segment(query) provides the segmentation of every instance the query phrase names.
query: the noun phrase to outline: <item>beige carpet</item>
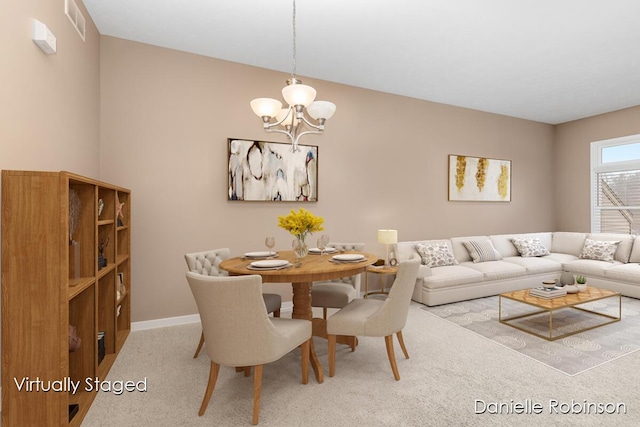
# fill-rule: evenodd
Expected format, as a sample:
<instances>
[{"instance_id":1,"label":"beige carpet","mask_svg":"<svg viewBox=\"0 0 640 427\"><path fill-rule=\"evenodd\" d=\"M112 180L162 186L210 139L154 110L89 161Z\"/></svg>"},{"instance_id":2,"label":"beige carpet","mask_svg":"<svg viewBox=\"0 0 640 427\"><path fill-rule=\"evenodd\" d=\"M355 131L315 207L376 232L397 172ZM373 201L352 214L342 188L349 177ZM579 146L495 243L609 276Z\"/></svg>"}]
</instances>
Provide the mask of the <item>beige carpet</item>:
<instances>
[{"instance_id":1,"label":"beige carpet","mask_svg":"<svg viewBox=\"0 0 640 427\"><path fill-rule=\"evenodd\" d=\"M623 297L621 301L622 313L622 321L609 324L553 341L546 340L498 322L498 296L493 296L434 307L421 307L426 311L533 359L568 375L576 375L640 350L640 300ZM555 312L553 318L553 336L558 336L605 323L611 320L591 313L569 308ZM517 326L542 335L548 335L549 327L549 314L539 314L512 321ZM619 302L617 298L609 298L580 306L589 310L615 317L619 316ZM515 316L533 312L538 310L525 304L502 299L502 317Z\"/></svg>"},{"instance_id":2,"label":"beige carpet","mask_svg":"<svg viewBox=\"0 0 640 427\"><path fill-rule=\"evenodd\" d=\"M411 358L405 360L400 350L396 349L401 380L397 383L390 372L383 338L361 338L357 350L352 353L345 347L338 348L336 376L319 385L313 378L307 386L300 384L299 354L294 353L265 367L260 422L264 426L529 426L533 424L563 426L640 426L640 400L637 392L640 381L640 351L574 377L570 377L424 311L413 303L403 335ZM199 324L193 324L132 333L107 379L111 381L138 381L147 378L147 392L99 393L82 426L247 426L251 425L252 379L236 374L232 368L222 368L209 408L203 417L197 415L207 380L209 361L205 353L195 360L192 356L200 334ZM616 402L626 405L627 414L549 414L550 399L595 403ZM476 404L523 402L527 400L543 404L545 410L543 414L477 413ZM328 365L326 341L317 340L316 348L325 370Z\"/></svg>"}]
</instances>

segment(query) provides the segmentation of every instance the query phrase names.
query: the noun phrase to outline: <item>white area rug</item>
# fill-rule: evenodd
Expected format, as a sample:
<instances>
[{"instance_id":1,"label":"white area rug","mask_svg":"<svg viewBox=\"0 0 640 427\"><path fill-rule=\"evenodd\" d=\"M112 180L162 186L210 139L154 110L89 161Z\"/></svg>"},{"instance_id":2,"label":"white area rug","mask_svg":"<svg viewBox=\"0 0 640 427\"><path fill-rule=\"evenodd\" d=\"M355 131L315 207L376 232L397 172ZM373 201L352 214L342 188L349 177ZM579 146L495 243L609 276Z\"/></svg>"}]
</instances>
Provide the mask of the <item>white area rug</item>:
<instances>
[{"instance_id":1,"label":"white area rug","mask_svg":"<svg viewBox=\"0 0 640 427\"><path fill-rule=\"evenodd\" d=\"M622 317L621 321L553 341L548 341L499 322L498 317L498 296L494 296L433 307L422 306L423 310L522 354L571 376L575 375L640 350L640 300L622 297ZM553 318L554 330L566 332L594 324L603 323L603 319L599 316L589 314L573 309L566 309L555 313ZM591 310L618 316L618 298L610 298L583 305ZM520 326L541 332L548 331L548 315L536 315L520 321ZM503 317L533 311L533 307L503 299Z\"/></svg>"}]
</instances>

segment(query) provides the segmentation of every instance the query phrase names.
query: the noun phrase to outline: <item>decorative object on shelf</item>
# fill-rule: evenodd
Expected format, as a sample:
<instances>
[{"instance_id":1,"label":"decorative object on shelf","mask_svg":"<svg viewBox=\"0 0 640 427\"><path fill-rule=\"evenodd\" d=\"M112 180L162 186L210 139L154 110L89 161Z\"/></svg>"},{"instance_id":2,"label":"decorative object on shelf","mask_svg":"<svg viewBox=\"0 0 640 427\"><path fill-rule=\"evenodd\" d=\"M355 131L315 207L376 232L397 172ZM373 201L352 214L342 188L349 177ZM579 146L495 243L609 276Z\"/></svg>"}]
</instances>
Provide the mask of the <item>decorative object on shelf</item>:
<instances>
[{"instance_id":1,"label":"decorative object on shelf","mask_svg":"<svg viewBox=\"0 0 640 427\"><path fill-rule=\"evenodd\" d=\"M586 276L580 275L579 274L576 278L576 281L579 292L583 292L586 291L587 287L586 282L587 284L587 280Z\"/></svg>"},{"instance_id":2,"label":"decorative object on shelf","mask_svg":"<svg viewBox=\"0 0 640 427\"><path fill-rule=\"evenodd\" d=\"M511 160L482 158L456 155L449 155L449 168L448 201L494 201L507 202L511 201Z\"/></svg>"},{"instance_id":3,"label":"decorative object on shelf","mask_svg":"<svg viewBox=\"0 0 640 427\"><path fill-rule=\"evenodd\" d=\"M99 199L98 202L98 217L100 217L102 212L104 208L104 203L103 199Z\"/></svg>"},{"instance_id":4,"label":"decorative object on shelf","mask_svg":"<svg viewBox=\"0 0 640 427\"><path fill-rule=\"evenodd\" d=\"M565 285L564 288L568 294L572 294L580 292L579 291L579 289L577 285Z\"/></svg>"},{"instance_id":5,"label":"decorative object on shelf","mask_svg":"<svg viewBox=\"0 0 640 427\"><path fill-rule=\"evenodd\" d=\"M331 118L335 112L336 108L335 104L327 101L315 101L316 91L312 86L303 85L301 80L296 77L296 7L295 0L293 0L293 64L291 77L286 81L287 85L282 90L282 96L290 107L283 109L281 101L270 98L254 98L250 103L253 112L262 119L264 131L286 134L291 143L291 152L299 151L298 142L301 137L307 134L321 134L324 130L325 121ZM305 109L309 116L318 122L316 123L310 121L305 114ZM312 129L303 131L303 127ZM275 121L271 121L272 117Z\"/></svg>"},{"instance_id":6,"label":"decorative object on shelf","mask_svg":"<svg viewBox=\"0 0 640 427\"><path fill-rule=\"evenodd\" d=\"M560 277L560 286L572 285L576 282L575 281L573 274L567 271L563 271L563 272Z\"/></svg>"},{"instance_id":7,"label":"decorative object on shelf","mask_svg":"<svg viewBox=\"0 0 640 427\"><path fill-rule=\"evenodd\" d=\"M117 226L120 226L118 227L124 226L122 219L124 218L123 209L124 205L125 204L120 202L118 197L116 193L116 210Z\"/></svg>"},{"instance_id":8,"label":"decorative object on shelf","mask_svg":"<svg viewBox=\"0 0 640 427\"><path fill-rule=\"evenodd\" d=\"M68 345L69 349L69 352L73 352L80 348L81 344L81 340L77 333L77 331L76 327L70 324L69 325L69 341Z\"/></svg>"},{"instance_id":9,"label":"decorative object on shelf","mask_svg":"<svg viewBox=\"0 0 640 427\"><path fill-rule=\"evenodd\" d=\"M124 273L120 272L118 274L118 278L119 282L118 291L120 294L120 296L123 296L126 292L126 288L124 282Z\"/></svg>"},{"instance_id":10,"label":"decorative object on shelf","mask_svg":"<svg viewBox=\"0 0 640 427\"><path fill-rule=\"evenodd\" d=\"M322 217L316 216L303 208L300 208L297 213L293 208L287 216L278 216L278 226L288 231L297 238L302 247L306 248L304 255L298 258L303 258L308 252L308 248L305 240L308 235L318 231L324 230L323 225L324 220ZM301 248L300 253L303 252Z\"/></svg>"},{"instance_id":11,"label":"decorative object on shelf","mask_svg":"<svg viewBox=\"0 0 640 427\"><path fill-rule=\"evenodd\" d=\"M377 237L378 243L385 244L386 248L385 267L394 266L397 264L397 250L390 250L390 247L393 247L397 242L397 230L386 229L382 229L377 231Z\"/></svg>"},{"instance_id":12,"label":"decorative object on shelf","mask_svg":"<svg viewBox=\"0 0 640 427\"><path fill-rule=\"evenodd\" d=\"M294 152L289 151L287 144L270 142L236 139L228 138L228 200L253 201L287 201L314 202L318 201L318 146L300 145L301 150Z\"/></svg>"},{"instance_id":13,"label":"decorative object on shelf","mask_svg":"<svg viewBox=\"0 0 640 427\"><path fill-rule=\"evenodd\" d=\"M106 240L101 240L98 246L99 255L98 256L98 270L99 270L104 267L106 267L108 263L106 258L104 256L104 249L108 246L110 238L108 237L107 236Z\"/></svg>"},{"instance_id":14,"label":"decorative object on shelf","mask_svg":"<svg viewBox=\"0 0 640 427\"><path fill-rule=\"evenodd\" d=\"M73 240L73 235L78 227L82 210L82 204L80 199L77 193L74 189L69 189L69 216L68 220L69 224L69 241L72 242Z\"/></svg>"}]
</instances>

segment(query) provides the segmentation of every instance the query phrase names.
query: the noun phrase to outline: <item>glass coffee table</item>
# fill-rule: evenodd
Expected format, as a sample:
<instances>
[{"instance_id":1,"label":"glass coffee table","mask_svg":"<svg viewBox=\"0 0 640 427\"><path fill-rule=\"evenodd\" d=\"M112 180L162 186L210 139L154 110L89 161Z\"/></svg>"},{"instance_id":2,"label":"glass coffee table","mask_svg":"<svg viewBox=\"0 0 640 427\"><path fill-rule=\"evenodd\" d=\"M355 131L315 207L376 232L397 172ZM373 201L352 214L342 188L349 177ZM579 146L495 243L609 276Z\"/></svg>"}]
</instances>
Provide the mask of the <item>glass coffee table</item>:
<instances>
[{"instance_id":1,"label":"glass coffee table","mask_svg":"<svg viewBox=\"0 0 640 427\"><path fill-rule=\"evenodd\" d=\"M550 299L537 297L529 294L529 289L499 294L499 322L547 340L552 341L616 322L621 321L621 293L588 286L586 291ZM577 324L568 331L554 334L554 316L561 310L578 310L589 315L604 319L604 322L595 324L591 321L579 322L584 324ZM617 298L617 316L597 311L590 307L586 307L582 305L610 298ZM512 301L534 307L536 310L503 317L503 298ZM532 328L524 327L525 321L535 316L547 314L548 318L548 333L543 333ZM545 316L543 323L547 324Z\"/></svg>"}]
</instances>

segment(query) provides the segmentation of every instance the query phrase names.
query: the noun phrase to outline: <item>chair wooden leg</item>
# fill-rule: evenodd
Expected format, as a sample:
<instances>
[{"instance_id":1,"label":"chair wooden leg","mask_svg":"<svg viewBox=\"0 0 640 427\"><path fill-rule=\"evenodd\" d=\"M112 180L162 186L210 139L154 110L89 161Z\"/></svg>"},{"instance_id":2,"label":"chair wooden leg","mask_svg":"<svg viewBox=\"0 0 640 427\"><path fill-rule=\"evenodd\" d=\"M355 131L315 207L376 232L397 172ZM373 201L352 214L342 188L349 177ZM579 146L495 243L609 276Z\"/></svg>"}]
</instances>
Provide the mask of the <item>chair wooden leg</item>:
<instances>
[{"instance_id":1,"label":"chair wooden leg","mask_svg":"<svg viewBox=\"0 0 640 427\"><path fill-rule=\"evenodd\" d=\"M199 343L196 351L193 357L193 358L197 358L203 346L204 342L204 335L202 332L201 335Z\"/></svg>"},{"instance_id":2,"label":"chair wooden leg","mask_svg":"<svg viewBox=\"0 0 640 427\"><path fill-rule=\"evenodd\" d=\"M280 309L276 310L273 313L273 317L280 318Z\"/></svg>"},{"instance_id":3,"label":"chair wooden leg","mask_svg":"<svg viewBox=\"0 0 640 427\"><path fill-rule=\"evenodd\" d=\"M207 387L201 406L199 413L199 416L201 416L205 413L216 383L220 365L215 363L212 360L210 367L210 373Z\"/></svg>"},{"instance_id":4,"label":"chair wooden leg","mask_svg":"<svg viewBox=\"0 0 640 427\"><path fill-rule=\"evenodd\" d=\"M409 359L409 356L405 346L403 338L402 331L401 330L396 333L399 343L404 354L406 359Z\"/></svg>"},{"instance_id":5,"label":"chair wooden leg","mask_svg":"<svg viewBox=\"0 0 640 427\"><path fill-rule=\"evenodd\" d=\"M263 369L263 365L256 365L254 368L254 375L253 398L253 419L252 421L253 425L257 425L258 423L260 407L261 387Z\"/></svg>"},{"instance_id":6,"label":"chair wooden leg","mask_svg":"<svg viewBox=\"0 0 640 427\"><path fill-rule=\"evenodd\" d=\"M335 363L336 341L336 335L328 335L328 347L329 369L329 377L333 377L335 373Z\"/></svg>"},{"instance_id":7,"label":"chair wooden leg","mask_svg":"<svg viewBox=\"0 0 640 427\"><path fill-rule=\"evenodd\" d=\"M301 346L301 355L302 377L302 384L308 384L309 373L310 357L310 353L311 339L304 342Z\"/></svg>"},{"instance_id":8,"label":"chair wooden leg","mask_svg":"<svg viewBox=\"0 0 640 427\"><path fill-rule=\"evenodd\" d=\"M393 335L388 335L390 336L385 336L385 342L388 356L392 371L396 380L400 380L399 372L398 372L393 345Z\"/></svg>"},{"instance_id":9,"label":"chair wooden leg","mask_svg":"<svg viewBox=\"0 0 640 427\"><path fill-rule=\"evenodd\" d=\"M327 318L327 307L323 307L323 319L326 320Z\"/></svg>"}]
</instances>

